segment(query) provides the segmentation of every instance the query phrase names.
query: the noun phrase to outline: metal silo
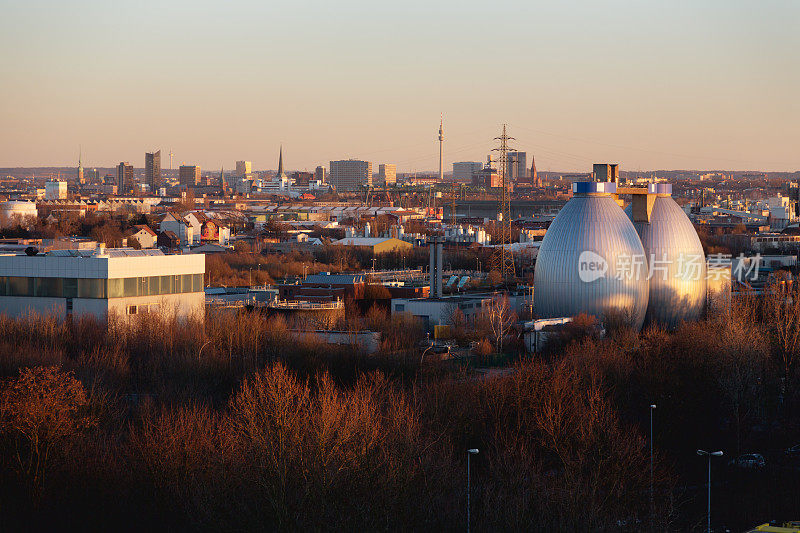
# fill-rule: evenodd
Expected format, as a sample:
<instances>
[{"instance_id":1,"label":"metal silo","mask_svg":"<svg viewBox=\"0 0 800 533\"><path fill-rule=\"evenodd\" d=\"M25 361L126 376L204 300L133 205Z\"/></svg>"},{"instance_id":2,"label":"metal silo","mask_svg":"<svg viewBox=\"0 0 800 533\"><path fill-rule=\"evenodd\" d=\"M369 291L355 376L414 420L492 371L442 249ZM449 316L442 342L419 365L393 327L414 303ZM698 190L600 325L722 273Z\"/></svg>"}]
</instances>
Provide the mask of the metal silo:
<instances>
[{"instance_id":1,"label":"metal silo","mask_svg":"<svg viewBox=\"0 0 800 533\"><path fill-rule=\"evenodd\" d=\"M575 182L573 186L573 197L561 210L548 228L539 250L534 273L534 302L536 315L543 318L573 316L583 312L601 318L611 314L625 318L637 330L641 328L647 307L649 286L647 278L647 265L645 252L636 230L612 196L616 191L616 182Z\"/></svg>"},{"instance_id":2,"label":"metal silo","mask_svg":"<svg viewBox=\"0 0 800 533\"><path fill-rule=\"evenodd\" d=\"M647 323L657 323L669 328L674 328L682 321L698 320L703 312L706 296L706 261L701 242L693 225L682 209L671 196L672 188L671 184L649 184L648 195L656 195L647 214L641 210L634 215L633 202L625 211L633 223L645 249L651 269L649 301L646 318Z\"/></svg>"}]
</instances>

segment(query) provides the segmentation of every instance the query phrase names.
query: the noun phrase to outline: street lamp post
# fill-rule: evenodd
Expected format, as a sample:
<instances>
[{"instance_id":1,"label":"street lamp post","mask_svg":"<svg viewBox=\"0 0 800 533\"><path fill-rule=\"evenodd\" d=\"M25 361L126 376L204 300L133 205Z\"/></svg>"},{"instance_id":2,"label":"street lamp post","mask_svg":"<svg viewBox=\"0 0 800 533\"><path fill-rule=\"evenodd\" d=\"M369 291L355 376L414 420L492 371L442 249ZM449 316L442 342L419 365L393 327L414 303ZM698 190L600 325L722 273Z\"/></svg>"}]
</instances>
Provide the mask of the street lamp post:
<instances>
[{"instance_id":1,"label":"street lamp post","mask_svg":"<svg viewBox=\"0 0 800 533\"><path fill-rule=\"evenodd\" d=\"M653 412L656 408L656 404L651 404L649 409L650 413L650 514L651 530L653 530L654 512L654 471L653 448Z\"/></svg>"},{"instance_id":2,"label":"street lamp post","mask_svg":"<svg viewBox=\"0 0 800 533\"><path fill-rule=\"evenodd\" d=\"M470 531L470 456L474 454L478 454L479 450L475 448L467 450L467 533L471 532Z\"/></svg>"},{"instance_id":3,"label":"street lamp post","mask_svg":"<svg viewBox=\"0 0 800 533\"><path fill-rule=\"evenodd\" d=\"M707 516L707 532L710 533L712 532L711 525L711 457L718 457L723 456L723 452L721 451L710 452L698 449L697 454L701 456L707 456L708 460L708 493Z\"/></svg>"},{"instance_id":4,"label":"street lamp post","mask_svg":"<svg viewBox=\"0 0 800 533\"><path fill-rule=\"evenodd\" d=\"M424 356L428 350L429 350L433 347L433 343L430 342L430 332L426 333L426 340L428 345L423 351L421 355L420 364L420 370L421 368L424 360Z\"/></svg>"}]
</instances>

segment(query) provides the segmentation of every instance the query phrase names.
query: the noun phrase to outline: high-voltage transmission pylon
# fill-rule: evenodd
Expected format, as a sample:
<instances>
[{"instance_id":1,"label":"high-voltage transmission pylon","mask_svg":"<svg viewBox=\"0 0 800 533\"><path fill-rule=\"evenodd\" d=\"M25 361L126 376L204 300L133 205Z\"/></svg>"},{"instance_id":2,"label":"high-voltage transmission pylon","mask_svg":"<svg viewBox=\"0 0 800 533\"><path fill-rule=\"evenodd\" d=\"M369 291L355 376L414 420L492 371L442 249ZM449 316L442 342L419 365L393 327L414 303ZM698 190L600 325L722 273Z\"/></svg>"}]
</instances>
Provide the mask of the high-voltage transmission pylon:
<instances>
[{"instance_id":1,"label":"high-voltage transmission pylon","mask_svg":"<svg viewBox=\"0 0 800 533\"><path fill-rule=\"evenodd\" d=\"M492 262L493 269L500 273L504 282L508 282L516 279L513 253L511 247L511 224L509 190L510 182L507 174L508 166L508 155L509 149L508 142L515 139L506 134L506 125L504 124L501 136L494 138L501 143L499 147L492 150L499 153L498 169L500 181L501 192L498 213L499 242L497 242Z\"/></svg>"}]
</instances>

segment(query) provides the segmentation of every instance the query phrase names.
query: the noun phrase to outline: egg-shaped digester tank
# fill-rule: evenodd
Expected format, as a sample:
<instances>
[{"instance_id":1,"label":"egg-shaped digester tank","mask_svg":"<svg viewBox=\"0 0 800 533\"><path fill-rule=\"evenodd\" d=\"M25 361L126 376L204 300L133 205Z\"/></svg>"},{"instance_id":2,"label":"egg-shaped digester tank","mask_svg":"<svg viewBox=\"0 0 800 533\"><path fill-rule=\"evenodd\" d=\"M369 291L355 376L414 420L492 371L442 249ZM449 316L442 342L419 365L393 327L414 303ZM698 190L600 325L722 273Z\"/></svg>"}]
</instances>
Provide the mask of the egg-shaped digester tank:
<instances>
[{"instance_id":1,"label":"egg-shaped digester tank","mask_svg":"<svg viewBox=\"0 0 800 533\"><path fill-rule=\"evenodd\" d=\"M706 261L702 245L693 225L683 210L672 197L672 188L670 184L659 183L648 185L648 194L654 196L648 220L642 208L635 217L632 203L625 211L640 237L650 265L649 300L645 323L654 323L673 329L683 321L692 321L700 318L704 310L706 295Z\"/></svg>"},{"instance_id":2,"label":"egg-shaped digester tank","mask_svg":"<svg viewBox=\"0 0 800 533\"><path fill-rule=\"evenodd\" d=\"M624 319L636 330L641 329L647 308L649 287L645 252L634 226L612 196L617 190L614 182L575 182L573 186L573 197L560 211L549 227L539 249L534 274L534 309L537 316L543 318L576 316L582 312L602 319L610 315Z\"/></svg>"}]
</instances>

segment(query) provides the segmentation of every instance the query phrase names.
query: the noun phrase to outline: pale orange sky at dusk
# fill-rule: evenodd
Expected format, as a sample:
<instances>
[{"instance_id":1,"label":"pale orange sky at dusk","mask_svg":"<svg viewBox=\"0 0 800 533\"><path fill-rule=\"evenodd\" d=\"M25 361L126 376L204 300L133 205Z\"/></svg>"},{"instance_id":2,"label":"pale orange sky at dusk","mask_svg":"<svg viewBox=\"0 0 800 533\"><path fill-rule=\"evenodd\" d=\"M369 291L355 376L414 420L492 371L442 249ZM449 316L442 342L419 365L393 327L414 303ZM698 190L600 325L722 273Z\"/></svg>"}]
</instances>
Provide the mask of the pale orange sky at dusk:
<instances>
[{"instance_id":1,"label":"pale orange sky at dusk","mask_svg":"<svg viewBox=\"0 0 800 533\"><path fill-rule=\"evenodd\" d=\"M535 156L539 170L588 171L593 161L617 161L623 170L682 169L800 170L799 101L800 1L601 2L455 1L434 2L414 0L383 5L366 1L100 2L11 2L0 0L0 73L0 166L73 165L82 144L84 166L111 166L124 159L142 168L145 151L160 148L165 169L171 147L178 163L198 163L205 169L232 168L236 159L251 159L256 169L275 169L281 142L287 169L311 169L332 159L354 158L397 163L399 171L430 171L438 166L437 132L440 112L445 119L445 169L454 161L483 161L503 123L507 123L517 148Z\"/></svg>"}]
</instances>

